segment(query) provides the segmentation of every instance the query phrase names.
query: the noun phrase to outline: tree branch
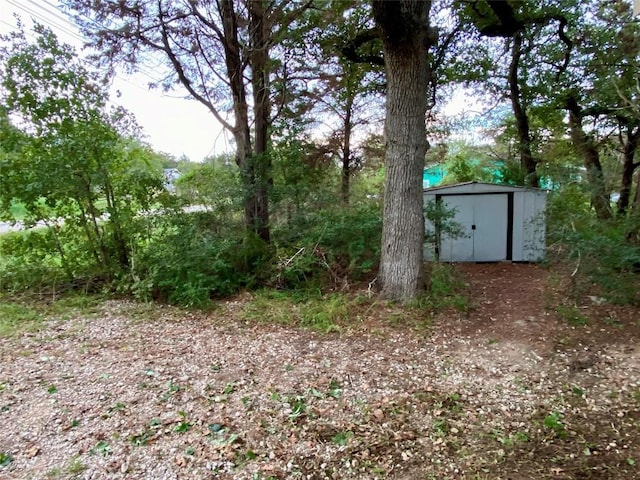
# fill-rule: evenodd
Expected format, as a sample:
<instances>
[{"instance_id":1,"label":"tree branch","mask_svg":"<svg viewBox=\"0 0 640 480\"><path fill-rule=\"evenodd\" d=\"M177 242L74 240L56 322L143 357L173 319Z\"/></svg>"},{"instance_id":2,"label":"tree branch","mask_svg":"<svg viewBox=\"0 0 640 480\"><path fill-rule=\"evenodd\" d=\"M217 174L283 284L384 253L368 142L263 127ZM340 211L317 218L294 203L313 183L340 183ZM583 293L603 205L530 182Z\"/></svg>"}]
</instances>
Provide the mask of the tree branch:
<instances>
[{"instance_id":1,"label":"tree branch","mask_svg":"<svg viewBox=\"0 0 640 480\"><path fill-rule=\"evenodd\" d=\"M182 64L171 47L166 24L163 17L162 2L158 0L158 19L160 23L161 34L163 45L162 49L166 54L177 74L180 82L195 99L207 107L217 120L228 130L233 131L233 126L222 117L211 101L207 98L199 93L193 86L184 69Z\"/></svg>"},{"instance_id":2,"label":"tree branch","mask_svg":"<svg viewBox=\"0 0 640 480\"><path fill-rule=\"evenodd\" d=\"M514 10L508 1L487 1L485 2L497 18L497 22L491 22L479 27L476 25L479 31L483 36L494 37L501 37L506 38L514 36L515 33L524 27L524 23L520 20L516 18ZM471 3L471 7L478 17L484 20L490 20L487 15L481 12L478 5L481 0L476 0Z\"/></svg>"},{"instance_id":3,"label":"tree branch","mask_svg":"<svg viewBox=\"0 0 640 480\"><path fill-rule=\"evenodd\" d=\"M358 52L358 49L365 44L380 38L378 30L373 28L359 32L353 39L348 40L346 44L341 47L340 52L346 59L356 63L367 63L380 66L384 66L384 60L381 56L375 55L363 55Z\"/></svg>"}]
</instances>

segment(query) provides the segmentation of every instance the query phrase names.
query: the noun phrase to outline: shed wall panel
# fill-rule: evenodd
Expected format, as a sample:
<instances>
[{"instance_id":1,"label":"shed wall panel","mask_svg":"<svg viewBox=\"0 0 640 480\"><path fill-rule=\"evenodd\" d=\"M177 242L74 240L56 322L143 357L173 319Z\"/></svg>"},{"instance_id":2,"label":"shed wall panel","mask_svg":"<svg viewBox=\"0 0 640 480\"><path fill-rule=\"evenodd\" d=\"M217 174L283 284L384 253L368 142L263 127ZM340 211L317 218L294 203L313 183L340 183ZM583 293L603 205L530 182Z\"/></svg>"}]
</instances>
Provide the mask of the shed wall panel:
<instances>
[{"instance_id":1,"label":"shed wall panel","mask_svg":"<svg viewBox=\"0 0 640 480\"><path fill-rule=\"evenodd\" d=\"M515 261L539 261L545 256L545 239L544 211L546 206L546 193L540 190L480 183L468 183L442 187L437 187L424 192L424 202L433 201L437 198L448 199L447 203L463 211L453 220L468 225L470 216L473 218L473 211L477 204L483 222L489 222L492 235L483 236L480 232L473 232L473 240L489 243L485 245L473 245L472 249L479 254L468 254L469 242L465 239L441 241L440 261L498 261L506 258ZM504 238L500 235L507 235L507 229L511 237L507 256L492 253L492 248ZM425 259L434 260L435 244L425 244L424 251ZM508 198L510 194L513 203L508 210L497 198ZM434 232L435 226L426 221L425 228ZM476 225L480 228L480 222L475 218ZM511 218L510 222L504 218Z\"/></svg>"}]
</instances>

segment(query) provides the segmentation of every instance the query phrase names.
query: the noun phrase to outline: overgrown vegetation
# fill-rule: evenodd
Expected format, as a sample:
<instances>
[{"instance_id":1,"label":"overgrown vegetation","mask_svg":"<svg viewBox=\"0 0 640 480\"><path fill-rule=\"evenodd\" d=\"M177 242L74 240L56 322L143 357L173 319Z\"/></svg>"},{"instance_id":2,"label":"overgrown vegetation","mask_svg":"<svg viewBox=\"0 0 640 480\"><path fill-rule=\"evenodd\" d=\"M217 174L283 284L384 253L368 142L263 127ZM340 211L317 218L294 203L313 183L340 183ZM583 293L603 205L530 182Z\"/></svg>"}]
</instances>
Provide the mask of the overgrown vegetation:
<instances>
[{"instance_id":1,"label":"overgrown vegetation","mask_svg":"<svg viewBox=\"0 0 640 480\"><path fill-rule=\"evenodd\" d=\"M550 259L567 263L570 294L576 300L586 295L599 296L606 300L623 304L640 304L640 295L636 286L640 265L640 218L635 214L625 214L605 221L598 219L591 209L589 202L589 193L583 184L570 184L550 194L547 215Z\"/></svg>"},{"instance_id":2,"label":"overgrown vegetation","mask_svg":"<svg viewBox=\"0 0 640 480\"><path fill-rule=\"evenodd\" d=\"M126 110L110 108L102 78L49 30L36 25L34 42L21 30L3 38L2 109L0 113L0 219L21 224L23 228L0 236L0 291L16 294L27 291L48 298L65 291L114 293L206 309L214 299L230 296L244 289L261 292L270 289L287 297L302 292L310 312L318 298L325 302L329 311L341 312L343 298L331 296L356 286L371 293L376 289L381 250L384 141L373 133L353 151L311 140L306 128L311 118L283 117L274 122L264 160L269 167L268 186L259 185L269 206L269 224L262 229L247 228L247 174L233 155L214 156L202 164L181 163L183 174L170 191L163 184L163 168L178 163L154 152L138 140L138 127ZM637 116L627 99L620 138L580 130L582 118L573 118L573 142L566 141L567 128L557 106L538 105L528 112L536 141L532 145L539 159L535 175L524 168L517 148L518 132L509 108L498 109L498 126L492 147L453 140L430 150L426 161L446 165L449 181L484 180L515 184L531 183L532 175L550 188L547 216L549 261L568 264L567 280L573 300L555 310L570 319L579 299L586 294L617 303L640 304L636 283L640 264L640 218L634 196L640 199L627 171L616 215L602 215L614 210L612 202L602 203L602 194L619 189L621 168L631 167ZM430 310L452 307L465 310L464 294L447 266L435 264L428 267L428 292L416 302ZM434 239L462 234L454 214L434 204L425 206L427 246L436 246ZM328 320L306 320L307 313L301 312L301 322L330 330L340 323L341 313L331 313ZM585 150L590 144L598 155L599 172L582 167ZM593 27L598 35L612 28L598 22L612 12L599 9ZM593 99L612 105L622 99L604 97ZM521 13L527 20L533 13L526 8ZM536 70L531 62L524 69Z\"/></svg>"},{"instance_id":3,"label":"overgrown vegetation","mask_svg":"<svg viewBox=\"0 0 640 480\"><path fill-rule=\"evenodd\" d=\"M274 42L328 46L299 39L323 37L312 17L323 14L340 32L329 44L371 25L365 3L347 15L338 1L332 12L295 13L286 27L297 28L309 20L309 31L259 39L251 19L281 20L275 14L262 18L261 2L211 2L229 16L236 4L248 8L235 18L245 36L217 51L192 42L180 46L180 55L204 80L207 54L248 46L250 70L236 70L229 80L244 81L260 70L279 86L252 84L242 104L265 107L260 117L233 129L239 154L210 157L201 164L181 163L182 176L169 189L162 168L180 163L152 151L139 140L136 124L126 111L110 108L102 79L46 29L37 26L35 43L18 31L2 49L0 132L0 218L22 227L0 236L0 336L8 347L0 391L0 411L16 419L7 423L9 443L0 450L0 472L56 464L46 476L95 475L100 467L126 475L149 474L151 466L138 462L132 450L152 452L155 466L165 443L183 439L184 454L174 450L166 468L215 475L251 474L255 478L326 475L333 478L442 477L502 478L631 477L637 474L639 388L633 377L637 309L614 307L611 303L640 305L640 185L633 185L635 151L640 137L637 104L636 26L620 27L619 65L631 65L614 90L607 84L614 75L591 50L617 53L608 24L628 17L628 7L613 1L583 12L578 1L555 5L508 1L499 6L516 21L493 23L497 2L461 2L470 17L447 38L461 60L473 52L483 71L472 79L503 96L508 65L491 55L510 56L510 101L524 107L501 118L491 146L443 145L440 161L449 169L445 181L488 181L549 187L547 218L549 258L561 278L548 318L537 303L547 279L539 267L509 292L491 273L461 280L456 266L432 261L425 266L425 291L401 305L377 296L381 251L384 139L373 134L357 148L349 142L358 117L374 118L364 104L354 111L356 93L377 100L382 80L344 59L317 77L326 83L319 91L289 89L287 66L302 59ZM185 31L205 41L195 23L181 23L207 2L157 3L158 21L179 41ZM434 202L424 206L426 249L444 238L464 235L455 213ZM325 107L343 120L327 142L307 133L306 112L318 111L311 97L331 99ZM143 15L144 1L131 8L114 1L93 8L113 7L155 30L157 19ZM236 294L224 315L188 312L152 302L209 310ZM44 446L64 438L73 455L51 461ZM579 17L588 21L572 51L555 37L572 35ZM20 413L44 410L54 420L44 429ZM205 96L214 95L225 115L232 102L203 82ZM271 99L286 110L276 123L270 116ZM329 65L337 53L327 49L318 56ZM401 217L403 207L386 208L384 215ZM478 48L455 43L460 32ZM141 301L102 302L117 295ZM346 45L354 56L366 46ZM598 71L579 72L579 65L590 65ZM475 22L479 35L463 30ZM609 195L621 194L616 209ZM484 35L502 42L483 44ZM445 62L448 51L432 56ZM513 24L519 32L499 32Z\"/></svg>"}]
</instances>

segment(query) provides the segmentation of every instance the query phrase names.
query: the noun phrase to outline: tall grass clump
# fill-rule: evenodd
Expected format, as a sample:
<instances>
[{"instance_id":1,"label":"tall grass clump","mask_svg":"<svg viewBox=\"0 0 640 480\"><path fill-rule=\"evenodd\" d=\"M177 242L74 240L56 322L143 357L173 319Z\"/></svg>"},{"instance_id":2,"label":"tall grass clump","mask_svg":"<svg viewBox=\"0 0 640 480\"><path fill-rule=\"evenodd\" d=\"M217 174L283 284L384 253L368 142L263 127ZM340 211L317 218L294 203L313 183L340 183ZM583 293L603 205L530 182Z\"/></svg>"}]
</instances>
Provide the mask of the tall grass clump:
<instances>
[{"instance_id":1,"label":"tall grass clump","mask_svg":"<svg viewBox=\"0 0 640 480\"><path fill-rule=\"evenodd\" d=\"M441 311L449 309L454 309L461 312L468 312L469 306L467 292L467 286L458 275L453 265L436 262L429 262L427 265L427 274L428 282L425 294L419 301L422 306L432 311Z\"/></svg>"}]
</instances>

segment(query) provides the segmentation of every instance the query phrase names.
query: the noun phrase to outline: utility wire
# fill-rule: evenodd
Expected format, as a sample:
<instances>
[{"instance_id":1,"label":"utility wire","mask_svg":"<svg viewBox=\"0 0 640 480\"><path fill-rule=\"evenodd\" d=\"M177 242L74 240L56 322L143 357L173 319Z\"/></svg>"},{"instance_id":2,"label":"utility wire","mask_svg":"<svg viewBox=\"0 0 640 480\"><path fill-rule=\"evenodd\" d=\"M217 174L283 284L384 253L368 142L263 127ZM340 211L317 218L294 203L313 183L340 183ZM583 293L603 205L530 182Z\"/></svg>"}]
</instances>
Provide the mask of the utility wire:
<instances>
[{"instance_id":1,"label":"utility wire","mask_svg":"<svg viewBox=\"0 0 640 480\"><path fill-rule=\"evenodd\" d=\"M61 10L60 5L55 4L48 0L41 0L37 2L33 0L4 0L10 5L16 9L26 13L31 19L71 38L84 43L87 39L77 32L78 25L70 20L67 14ZM153 84L159 81L156 76L150 73L148 69L164 66L162 60L154 58L155 62L152 66L147 62L144 68L137 64L137 73L147 77ZM143 86L138 81L132 81L132 75L116 74L119 79L135 88L145 92L149 91L148 85ZM222 134L224 144L223 148L225 152L230 144L223 129L215 139L207 156L210 156L215 150ZM86 15L82 15L88 22L97 28L106 30L105 26L100 24ZM159 96L171 98L185 98L166 94L158 91ZM110 103L125 108L127 107L117 100L111 99ZM0 22L15 30L18 25L13 25L1 19ZM25 32L30 39L35 38L27 32Z\"/></svg>"},{"instance_id":2,"label":"utility wire","mask_svg":"<svg viewBox=\"0 0 640 480\"><path fill-rule=\"evenodd\" d=\"M33 20L40 23L81 42L85 42L87 40L72 29L78 27L68 19L64 17L65 13L61 12L60 7L45 0L46 5L56 10L56 13L38 4L32 0L25 1L37 7L36 9L30 7L19 3L19 0L6 0L6 2L15 8L27 13ZM132 80L130 75L118 75L123 81L141 90L148 91L148 85L142 85ZM144 68L138 66L138 72L148 78L152 83L156 83L158 80ZM105 28L89 18L88 21L101 28ZM15 30L16 27L5 22L3 22ZM55 22L51 17L59 20ZM41 9L43 12L36 10ZM157 67L157 64L152 67Z\"/></svg>"},{"instance_id":3,"label":"utility wire","mask_svg":"<svg viewBox=\"0 0 640 480\"><path fill-rule=\"evenodd\" d=\"M35 11L31 8L25 5L22 5L16 1L12 0L6 0L8 4L22 11L27 13L32 19L37 21L43 24L53 28L60 32L61 32L68 36L80 41L84 41L84 39L78 34L70 29L69 26L65 26L51 19L45 17L39 12Z\"/></svg>"}]
</instances>

